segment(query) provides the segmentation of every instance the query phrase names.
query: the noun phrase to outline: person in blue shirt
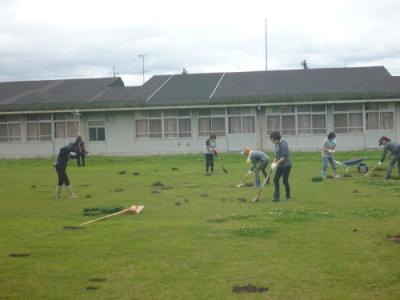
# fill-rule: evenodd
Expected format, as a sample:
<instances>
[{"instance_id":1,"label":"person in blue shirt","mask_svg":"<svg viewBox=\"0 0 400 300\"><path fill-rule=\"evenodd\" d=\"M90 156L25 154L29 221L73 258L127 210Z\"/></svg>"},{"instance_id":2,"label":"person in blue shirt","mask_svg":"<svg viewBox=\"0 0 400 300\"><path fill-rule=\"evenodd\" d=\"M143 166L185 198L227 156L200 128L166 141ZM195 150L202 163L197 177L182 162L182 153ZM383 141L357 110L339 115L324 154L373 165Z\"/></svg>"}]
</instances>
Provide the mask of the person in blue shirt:
<instances>
[{"instance_id":1,"label":"person in blue shirt","mask_svg":"<svg viewBox=\"0 0 400 300\"><path fill-rule=\"evenodd\" d=\"M399 177L400 175L400 148L399 144L395 143L396 142L391 141L391 139L385 136L382 136L379 141L379 146L383 145L384 147L384 151L382 156L379 162L378 161L378 165L382 165L385 159L388 152L391 152L392 156L392 159L389 164L386 175L385 180L389 180L391 177L392 171L395 164L397 163L398 173Z\"/></svg>"},{"instance_id":2,"label":"person in blue shirt","mask_svg":"<svg viewBox=\"0 0 400 300\"><path fill-rule=\"evenodd\" d=\"M322 144L321 151L323 166L321 172L321 176L322 178L326 178L326 172L329 164L331 165L333 178L334 177L339 177L339 176L336 172L336 162L334 156L334 154L336 150L336 136L334 132L330 132L327 138L325 138Z\"/></svg>"},{"instance_id":3,"label":"person in blue shirt","mask_svg":"<svg viewBox=\"0 0 400 300\"><path fill-rule=\"evenodd\" d=\"M251 163L252 165L248 172L248 174L252 173L253 171L255 174L256 182L256 186L258 189L261 185L260 174L260 170L263 174L265 179L268 175L265 169L267 168L270 159L269 158L267 154L261 151L253 151L250 147L246 146L246 148L245 146L243 152L247 157L247 162Z\"/></svg>"},{"instance_id":4,"label":"person in blue shirt","mask_svg":"<svg viewBox=\"0 0 400 300\"><path fill-rule=\"evenodd\" d=\"M286 141L281 139L281 134L278 132L272 132L269 137L271 141L275 146L275 158L271 166L272 171L276 169L274 180L275 189L273 201L276 202L280 201L280 191L279 182L282 176L283 178L283 183L285 187L286 197L286 201L289 201L291 197L291 192L289 182L289 177L292 165L291 157L288 144Z\"/></svg>"}]
</instances>

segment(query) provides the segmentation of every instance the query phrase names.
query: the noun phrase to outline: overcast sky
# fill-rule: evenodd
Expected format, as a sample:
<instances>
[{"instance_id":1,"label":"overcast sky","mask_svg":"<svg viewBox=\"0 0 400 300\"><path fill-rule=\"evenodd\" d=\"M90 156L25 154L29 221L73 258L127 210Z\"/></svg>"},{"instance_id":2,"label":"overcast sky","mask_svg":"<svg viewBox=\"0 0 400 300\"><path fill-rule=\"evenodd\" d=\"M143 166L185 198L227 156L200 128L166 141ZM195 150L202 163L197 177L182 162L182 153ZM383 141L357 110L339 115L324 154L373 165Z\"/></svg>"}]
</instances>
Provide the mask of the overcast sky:
<instances>
[{"instance_id":1,"label":"overcast sky","mask_svg":"<svg viewBox=\"0 0 400 300\"><path fill-rule=\"evenodd\" d=\"M338 0L332 1L310 0L264 0L238 1L204 0L200 1L154 0L140 1L124 0L0 0L0 81L33 80L85 77L104 77L112 75L113 66L127 85L141 85L142 60L137 55L145 53L146 80L152 75L181 73L184 67L190 73L236 71L265 70L265 18L268 25L268 70L301 68L300 62L305 58L310 68L339 67L383 65L394 75L400 75L400 0Z\"/></svg>"}]
</instances>

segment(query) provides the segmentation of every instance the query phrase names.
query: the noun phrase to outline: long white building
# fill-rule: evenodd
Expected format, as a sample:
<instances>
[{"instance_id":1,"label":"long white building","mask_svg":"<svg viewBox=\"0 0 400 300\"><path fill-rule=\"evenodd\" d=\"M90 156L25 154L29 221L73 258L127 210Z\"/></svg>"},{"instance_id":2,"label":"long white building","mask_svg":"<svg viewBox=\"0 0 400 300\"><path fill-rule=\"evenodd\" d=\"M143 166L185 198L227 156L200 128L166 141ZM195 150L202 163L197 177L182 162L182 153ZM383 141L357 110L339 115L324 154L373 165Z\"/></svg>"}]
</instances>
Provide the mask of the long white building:
<instances>
[{"instance_id":1,"label":"long white building","mask_svg":"<svg viewBox=\"0 0 400 300\"><path fill-rule=\"evenodd\" d=\"M80 132L92 154L127 155L170 153L194 153L203 151L206 139L210 133L216 133L218 147L223 151L239 151L245 144L258 149L272 149L267 134L278 129L289 143L292 150L312 151L319 149L322 139L331 131L335 131L341 149L358 149L375 148L381 134L400 141L400 78L392 75L383 67L361 67L356 68L338 68L224 73L188 74L154 76L142 86L126 87L120 78L31 81L0 83L0 158L27 157L56 155L60 147L73 140L76 132Z\"/></svg>"}]
</instances>

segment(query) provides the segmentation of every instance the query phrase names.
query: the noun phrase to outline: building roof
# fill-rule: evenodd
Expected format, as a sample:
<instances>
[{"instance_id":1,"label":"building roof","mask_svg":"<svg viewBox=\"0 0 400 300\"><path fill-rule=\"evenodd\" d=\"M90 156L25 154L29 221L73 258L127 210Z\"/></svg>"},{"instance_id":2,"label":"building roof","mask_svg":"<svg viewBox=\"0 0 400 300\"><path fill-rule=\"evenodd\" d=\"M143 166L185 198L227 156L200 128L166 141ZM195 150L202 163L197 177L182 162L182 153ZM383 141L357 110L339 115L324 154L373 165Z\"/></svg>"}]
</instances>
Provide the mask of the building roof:
<instances>
[{"instance_id":1,"label":"building roof","mask_svg":"<svg viewBox=\"0 0 400 300\"><path fill-rule=\"evenodd\" d=\"M125 87L120 78L57 80L0 83L0 110L55 109L112 108L182 106L226 104L272 104L282 102L301 102L392 98L397 100L400 96L400 77L391 75L385 68L377 67L335 68L242 72L189 74L152 76L143 86Z\"/></svg>"}]
</instances>

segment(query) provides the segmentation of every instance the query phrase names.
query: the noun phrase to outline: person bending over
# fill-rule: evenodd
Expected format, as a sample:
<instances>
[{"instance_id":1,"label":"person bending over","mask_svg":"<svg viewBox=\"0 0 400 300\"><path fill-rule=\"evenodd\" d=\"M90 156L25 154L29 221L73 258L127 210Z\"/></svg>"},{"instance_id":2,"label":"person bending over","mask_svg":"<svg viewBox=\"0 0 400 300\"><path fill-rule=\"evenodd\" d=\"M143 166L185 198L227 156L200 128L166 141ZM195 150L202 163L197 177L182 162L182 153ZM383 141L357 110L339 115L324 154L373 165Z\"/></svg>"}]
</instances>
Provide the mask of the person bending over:
<instances>
[{"instance_id":1,"label":"person bending over","mask_svg":"<svg viewBox=\"0 0 400 300\"><path fill-rule=\"evenodd\" d=\"M253 172L255 173L256 186L258 189L261 185L260 174L260 170L263 174L265 179L267 177L267 173L265 170L267 167L270 159L269 158L267 154L261 151L253 151L250 147L246 146L246 148L245 146L243 152L247 157L247 162L251 162L252 166L248 172L249 174Z\"/></svg>"},{"instance_id":2,"label":"person bending over","mask_svg":"<svg viewBox=\"0 0 400 300\"><path fill-rule=\"evenodd\" d=\"M68 144L68 145L61 148L60 149L55 166L54 164L58 177L58 183L56 189L56 199L58 199L60 195L62 186L65 185L65 186L70 198L77 198L76 194L72 191L72 187L71 187L69 179L67 175L66 170L69 158L75 158L75 154L74 152L75 148L75 144L73 143Z\"/></svg>"},{"instance_id":3,"label":"person bending over","mask_svg":"<svg viewBox=\"0 0 400 300\"><path fill-rule=\"evenodd\" d=\"M389 180L391 177L392 171L395 164L397 163L398 173L399 177L400 175L400 146L389 138L385 136L382 136L379 141L379 146L383 145L384 147L383 155L378 163L378 165L382 165L382 164L385 160L387 153L390 152L392 153L392 158L387 169L387 174L386 172L385 180Z\"/></svg>"}]
</instances>

